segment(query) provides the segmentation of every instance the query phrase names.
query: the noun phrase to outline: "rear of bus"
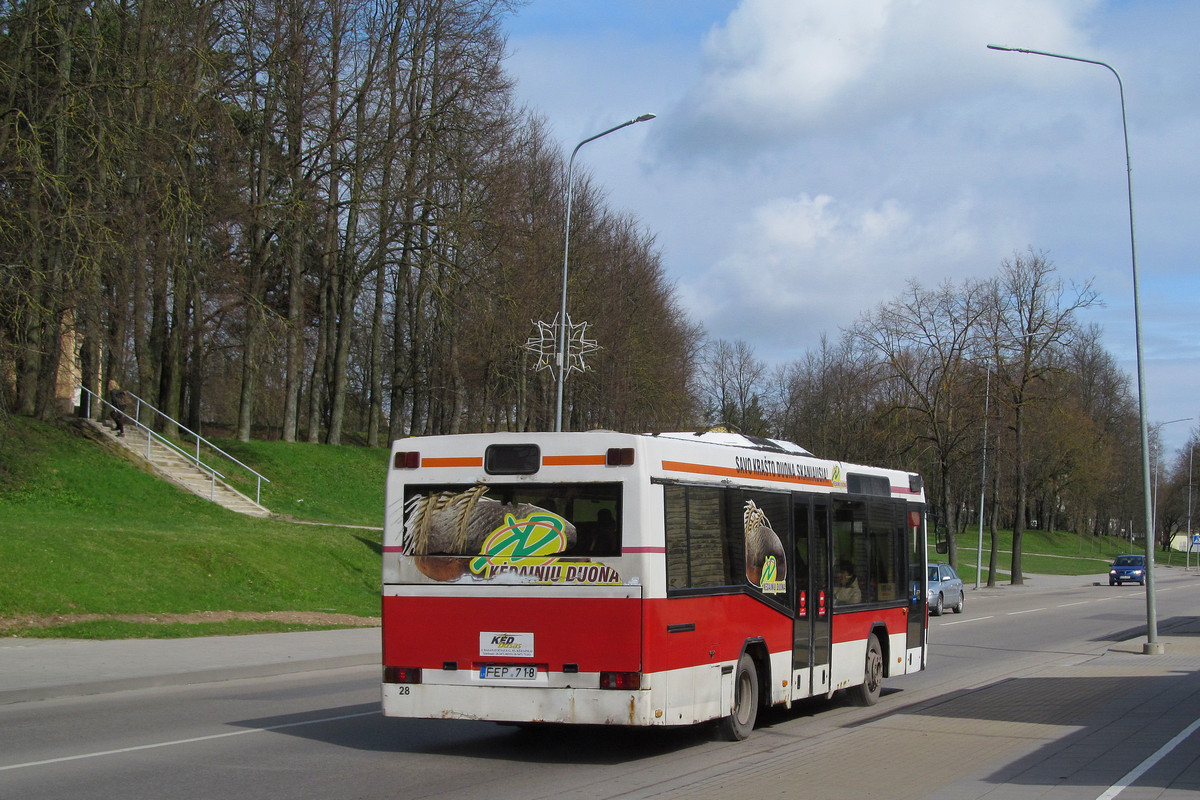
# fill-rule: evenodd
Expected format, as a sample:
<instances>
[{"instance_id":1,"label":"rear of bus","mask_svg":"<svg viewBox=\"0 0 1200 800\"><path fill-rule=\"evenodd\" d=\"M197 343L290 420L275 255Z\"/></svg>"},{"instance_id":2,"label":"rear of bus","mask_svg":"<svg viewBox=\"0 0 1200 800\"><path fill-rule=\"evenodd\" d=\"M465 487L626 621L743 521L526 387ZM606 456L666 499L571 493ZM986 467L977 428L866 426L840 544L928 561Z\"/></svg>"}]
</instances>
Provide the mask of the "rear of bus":
<instances>
[{"instance_id":1,"label":"rear of bus","mask_svg":"<svg viewBox=\"0 0 1200 800\"><path fill-rule=\"evenodd\" d=\"M604 432L570 434L472 434L399 440L394 444L388 473L383 555L383 711L386 716L532 722L652 724L647 691L642 691L642 587L625 511L640 507L639 465L635 461L635 436Z\"/></svg>"}]
</instances>

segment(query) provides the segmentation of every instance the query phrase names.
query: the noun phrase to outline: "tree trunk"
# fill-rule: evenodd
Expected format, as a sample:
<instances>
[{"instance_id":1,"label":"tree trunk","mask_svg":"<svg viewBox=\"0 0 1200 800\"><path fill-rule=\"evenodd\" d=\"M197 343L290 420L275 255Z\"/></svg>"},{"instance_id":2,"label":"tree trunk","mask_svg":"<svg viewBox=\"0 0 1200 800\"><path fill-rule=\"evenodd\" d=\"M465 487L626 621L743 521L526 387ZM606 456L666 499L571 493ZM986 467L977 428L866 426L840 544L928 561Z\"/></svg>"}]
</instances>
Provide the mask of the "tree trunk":
<instances>
[{"instance_id":1,"label":"tree trunk","mask_svg":"<svg viewBox=\"0 0 1200 800\"><path fill-rule=\"evenodd\" d=\"M997 585L996 573L997 573L999 549L998 525L1000 488L1000 460L996 458L996 467L992 472L992 508L989 517L990 552L989 561L989 570L987 582L988 587L993 588ZM996 452L998 455L1000 440L997 434L996 445Z\"/></svg>"},{"instance_id":2,"label":"tree trunk","mask_svg":"<svg viewBox=\"0 0 1200 800\"><path fill-rule=\"evenodd\" d=\"M1010 579L1012 585L1023 585L1022 558L1022 540L1025 527L1027 504L1026 466L1025 461L1023 404L1018 402L1015 407L1016 489L1016 505L1012 539L1011 572Z\"/></svg>"},{"instance_id":3,"label":"tree trunk","mask_svg":"<svg viewBox=\"0 0 1200 800\"><path fill-rule=\"evenodd\" d=\"M317 335L317 348L313 361L312 373L309 384L309 415L307 441L313 444L319 443L322 429L324 404L325 368L329 328L332 324L333 315L329 312L331 288L327 277L322 280L319 297L320 314ZM327 264L329 259L328 253L324 260Z\"/></svg>"},{"instance_id":4,"label":"tree trunk","mask_svg":"<svg viewBox=\"0 0 1200 800\"><path fill-rule=\"evenodd\" d=\"M248 442L251 438L253 418L253 399L257 374L257 351L258 329L256 325L248 331L242 352L242 370L239 399L239 411L237 433L237 439L242 442Z\"/></svg>"},{"instance_id":5,"label":"tree trunk","mask_svg":"<svg viewBox=\"0 0 1200 800\"><path fill-rule=\"evenodd\" d=\"M379 446L380 426L383 414L383 337L384 315L384 294L386 287L386 272L380 265L377 269L374 291L375 295L372 315L369 360L369 387L370 391L368 415L367 444L370 448Z\"/></svg>"},{"instance_id":6,"label":"tree trunk","mask_svg":"<svg viewBox=\"0 0 1200 800\"><path fill-rule=\"evenodd\" d=\"M288 253L288 317L286 325L286 358L284 415L281 439L286 442L296 442L298 428L300 393L302 377L303 343L303 330L306 322L303 293L303 244L300 230L293 231Z\"/></svg>"}]
</instances>

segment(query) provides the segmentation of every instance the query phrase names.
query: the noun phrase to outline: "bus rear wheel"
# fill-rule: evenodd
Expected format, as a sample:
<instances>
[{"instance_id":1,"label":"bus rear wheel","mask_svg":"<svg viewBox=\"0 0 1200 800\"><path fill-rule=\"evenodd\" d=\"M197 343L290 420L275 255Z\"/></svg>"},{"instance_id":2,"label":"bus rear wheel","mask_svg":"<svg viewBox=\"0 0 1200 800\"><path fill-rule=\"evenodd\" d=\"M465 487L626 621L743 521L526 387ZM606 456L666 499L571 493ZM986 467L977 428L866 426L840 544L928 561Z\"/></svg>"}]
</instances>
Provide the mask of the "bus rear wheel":
<instances>
[{"instance_id":1,"label":"bus rear wheel","mask_svg":"<svg viewBox=\"0 0 1200 800\"><path fill-rule=\"evenodd\" d=\"M871 706L877 702L881 693L883 674L883 664L882 651L878 639L875 634L871 634L868 640L863 683L852 688L849 692L849 698L853 704L861 706Z\"/></svg>"},{"instance_id":2,"label":"bus rear wheel","mask_svg":"<svg viewBox=\"0 0 1200 800\"><path fill-rule=\"evenodd\" d=\"M746 739L751 733L756 722L759 704L759 685L755 661L747 654L742 654L737 665L734 676L734 693L732 713L728 716L721 719L720 728L721 737L728 741L738 741Z\"/></svg>"}]
</instances>

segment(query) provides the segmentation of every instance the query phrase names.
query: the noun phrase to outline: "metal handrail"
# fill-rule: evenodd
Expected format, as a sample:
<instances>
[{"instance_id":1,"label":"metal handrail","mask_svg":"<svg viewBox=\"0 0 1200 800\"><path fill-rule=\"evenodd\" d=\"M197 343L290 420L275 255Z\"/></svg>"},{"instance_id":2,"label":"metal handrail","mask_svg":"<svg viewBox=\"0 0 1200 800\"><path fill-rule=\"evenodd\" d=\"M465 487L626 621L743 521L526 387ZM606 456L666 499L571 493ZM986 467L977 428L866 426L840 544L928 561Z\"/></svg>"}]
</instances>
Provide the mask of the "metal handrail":
<instances>
[{"instance_id":1,"label":"metal handrail","mask_svg":"<svg viewBox=\"0 0 1200 800\"><path fill-rule=\"evenodd\" d=\"M158 440L211 474L214 478L213 492L215 493L215 477L227 478L200 459L200 447L202 443L216 454L230 461L251 473L256 479L256 504L261 505L261 487L263 482L271 483L271 481L247 465L133 393L126 391L128 395L136 401L134 413L120 412L139 428L147 431L147 449L146 458L150 461L150 443L152 438ZM141 421L142 406L174 425L181 431L195 439L195 455L191 454L154 431L145 423ZM86 399L85 414L91 420L91 398L95 397L102 404L115 412L119 411L113 404L85 387L80 387Z\"/></svg>"}]
</instances>

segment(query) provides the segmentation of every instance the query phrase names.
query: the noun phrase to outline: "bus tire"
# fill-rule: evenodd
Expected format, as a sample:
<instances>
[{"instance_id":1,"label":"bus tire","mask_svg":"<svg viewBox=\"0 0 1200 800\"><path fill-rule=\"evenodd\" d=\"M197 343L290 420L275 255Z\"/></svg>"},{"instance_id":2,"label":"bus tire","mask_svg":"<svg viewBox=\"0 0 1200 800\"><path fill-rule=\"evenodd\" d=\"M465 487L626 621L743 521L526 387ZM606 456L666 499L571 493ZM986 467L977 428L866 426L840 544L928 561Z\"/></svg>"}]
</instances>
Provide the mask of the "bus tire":
<instances>
[{"instance_id":1,"label":"bus tire","mask_svg":"<svg viewBox=\"0 0 1200 800\"><path fill-rule=\"evenodd\" d=\"M733 704L730 715L720 719L720 733L722 738L728 741L740 741L745 739L751 734L756 722L759 705L759 685L757 669L754 661L749 654L743 653L740 658L734 674L733 697Z\"/></svg>"},{"instance_id":2,"label":"bus tire","mask_svg":"<svg viewBox=\"0 0 1200 800\"><path fill-rule=\"evenodd\" d=\"M872 706L878 701L881 692L883 675L883 664L882 651L877 637L873 633L869 636L866 654L863 683L850 689L849 698L854 705L863 706Z\"/></svg>"}]
</instances>

